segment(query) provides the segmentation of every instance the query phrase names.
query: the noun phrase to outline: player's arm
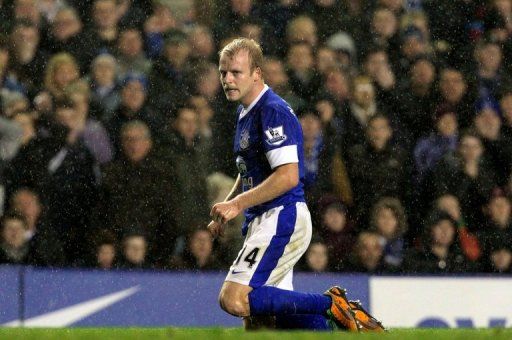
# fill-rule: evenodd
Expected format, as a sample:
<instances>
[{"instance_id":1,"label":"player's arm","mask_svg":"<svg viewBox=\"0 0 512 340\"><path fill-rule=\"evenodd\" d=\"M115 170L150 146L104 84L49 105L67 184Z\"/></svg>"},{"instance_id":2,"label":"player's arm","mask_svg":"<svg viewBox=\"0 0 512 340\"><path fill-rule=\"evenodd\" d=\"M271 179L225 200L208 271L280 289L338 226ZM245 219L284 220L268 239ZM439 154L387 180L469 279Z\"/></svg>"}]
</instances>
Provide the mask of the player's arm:
<instances>
[{"instance_id":1,"label":"player's arm","mask_svg":"<svg viewBox=\"0 0 512 340\"><path fill-rule=\"evenodd\" d=\"M208 225L207 227L213 237L216 237L223 234L223 227L221 223L217 223L214 219ZM226 202L234 198L241 188L241 177L239 173L234 184L228 195L226 197L223 202Z\"/></svg>"},{"instance_id":2,"label":"player's arm","mask_svg":"<svg viewBox=\"0 0 512 340\"><path fill-rule=\"evenodd\" d=\"M276 167L271 175L261 183L255 187L247 191L236 196L232 199L224 202L215 204L212 209L210 214L213 220L219 223L223 224L234 218L244 210L253 206L267 202L283 194L298 185L299 181L299 172L298 163L288 163Z\"/></svg>"}]
</instances>

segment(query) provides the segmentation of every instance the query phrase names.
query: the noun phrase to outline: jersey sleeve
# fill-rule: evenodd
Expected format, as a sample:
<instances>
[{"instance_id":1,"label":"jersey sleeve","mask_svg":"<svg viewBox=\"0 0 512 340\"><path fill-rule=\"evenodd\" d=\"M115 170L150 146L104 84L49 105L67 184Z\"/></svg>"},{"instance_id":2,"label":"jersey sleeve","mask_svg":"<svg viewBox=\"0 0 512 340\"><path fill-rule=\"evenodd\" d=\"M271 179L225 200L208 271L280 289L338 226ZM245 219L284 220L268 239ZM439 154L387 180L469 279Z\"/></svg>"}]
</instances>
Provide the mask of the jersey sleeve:
<instances>
[{"instance_id":1,"label":"jersey sleeve","mask_svg":"<svg viewBox=\"0 0 512 340\"><path fill-rule=\"evenodd\" d=\"M266 154L267 159L272 169L284 164L295 163L299 163L298 154L298 148L301 144L302 135L302 131L299 123L291 108L287 108L279 106L265 111L262 117L262 129L264 149Z\"/></svg>"}]
</instances>

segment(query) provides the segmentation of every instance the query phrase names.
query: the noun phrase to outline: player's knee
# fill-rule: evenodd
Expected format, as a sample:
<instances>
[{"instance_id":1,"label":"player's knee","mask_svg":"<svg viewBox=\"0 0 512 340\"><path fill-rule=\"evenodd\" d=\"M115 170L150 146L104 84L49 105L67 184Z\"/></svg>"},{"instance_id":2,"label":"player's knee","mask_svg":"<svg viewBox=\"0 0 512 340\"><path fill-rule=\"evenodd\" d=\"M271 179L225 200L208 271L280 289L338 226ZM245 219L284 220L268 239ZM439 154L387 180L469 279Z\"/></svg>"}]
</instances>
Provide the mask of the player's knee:
<instances>
[{"instance_id":1,"label":"player's knee","mask_svg":"<svg viewBox=\"0 0 512 340\"><path fill-rule=\"evenodd\" d=\"M232 294L222 291L219 296L219 302L222 309L228 313L232 315L240 317L249 316L249 306L246 298L237 294Z\"/></svg>"}]
</instances>

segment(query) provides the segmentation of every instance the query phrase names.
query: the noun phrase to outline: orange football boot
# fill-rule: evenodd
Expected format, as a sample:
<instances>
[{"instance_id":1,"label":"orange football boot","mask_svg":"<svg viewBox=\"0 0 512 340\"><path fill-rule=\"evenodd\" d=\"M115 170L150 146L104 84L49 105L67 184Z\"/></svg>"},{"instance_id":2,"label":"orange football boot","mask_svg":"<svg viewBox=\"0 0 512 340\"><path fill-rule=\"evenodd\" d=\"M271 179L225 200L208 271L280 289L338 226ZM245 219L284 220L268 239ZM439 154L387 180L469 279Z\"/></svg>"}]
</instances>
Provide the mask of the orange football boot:
<instances>
[{"instance_id":1,"label":"orange football boot","mask_svg":"<svg viewBox=\"0 0 512 340\"><path fill-rule=\"evenodd\" d=\"M379 321L372 316L363 308L359 300L354 301L350 300L349 303L350 307L354 314L354 317L358 326L359 332L383 332L387 331L380 321Z\"/></svg>"},{"instance_id":2,"label":"orange football boot","mask_svg":"<svg viewBox=\"0 0 512 340\"><path fill-rule=\"evenodd\" d=\"M356 321L354 312L351 308L349 302L346 297L346 290L337 286L333 286L323 294L331 297L332 301L331 308L326 312L330 318L334 328L346 330L353 332L358 332L359 330L358 325Z\"/></svg>"}]
</instances>

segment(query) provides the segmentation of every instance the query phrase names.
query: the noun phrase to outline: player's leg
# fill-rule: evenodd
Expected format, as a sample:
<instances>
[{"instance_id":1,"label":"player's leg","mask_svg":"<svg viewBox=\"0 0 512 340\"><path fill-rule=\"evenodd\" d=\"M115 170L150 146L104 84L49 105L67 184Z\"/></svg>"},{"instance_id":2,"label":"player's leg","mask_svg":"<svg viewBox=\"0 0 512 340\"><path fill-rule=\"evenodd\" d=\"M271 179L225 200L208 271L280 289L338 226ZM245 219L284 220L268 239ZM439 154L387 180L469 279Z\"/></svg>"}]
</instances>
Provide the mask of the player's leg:
<instances>
[{"instance_id":1,"label":"player's leg","mask_svg":"<svg viewBox=\"0 0 512 340\"><path fill-rule=\"evenodd\" d=\"M250 316L296 315L300 314L317 315L324 317L334 317L339 326L358 331L356 325L345 297L332 294L314 294L297 292L281 289L276 287L293 268L296 263L306 250L309 244L311 236L311 221L309 211L304 203L272 209L251 223L244 246L231 268L226 280L241 285L225 284L221 296L221 305L229 313L242 317Z\"/></svg>"},{"instance_id":2,"label":"player's leg","mask_svg":"<svg viewBox=\"0 0 512 340\"><path fill-rule=\"evenodd\" d=\"M310 330L321 331L332 330L328 323L328 321L325 317L321 315L309 314L297 314L295 315L276 315L274 324L276 329L287 330L296 330L300 329L305 330ZM277 288L288 290L293 290L293 271L291 270L277 286Z\"/></svg>"},{"instance_id":3,"label":"player's leg","mask_svg":"<svg viewBox=\"0 0 512 340\"><path fill-rule=\"evenodd\" d=\"M317 317L307 316L303 314L317 315L318 317L323 318L327 316L326 312L330 308L332 303L330 297L320 294L314 294L300 293L274 287L263 286L255 290L251 287L238 283L226 281L223 285L219 297L219 301L223 310L232 315L246 318L249 317L255 318L246 323L247 329L254 329L258 323L259 326L272 327L274 322L273 317L279 314L281 324L285 324L289 328L293 328L314 329L313 325L320 325L320 329L325 329L325 321L323 324ZM252 305L256 312L251 313L251 297L257 300L261 298L261 301L253 301ZM250 296L252 291L258 291L258 294ZM285 320L286 316L290 316L291 319Z\"/></svg>"},{"instance_id":4,"label":"player's leg","mask_svg":"<svg viewBox=\"0 0 512 340\"><path fill-rule=\"evenodd\" d=\"M219 294L219 302L222 309L228 313L235 316L242 317L249 317L250 315L249 299L248 296L253 289L252 287L240 283L225 281L223 285Z\"/></svg>"}]
</instances>

